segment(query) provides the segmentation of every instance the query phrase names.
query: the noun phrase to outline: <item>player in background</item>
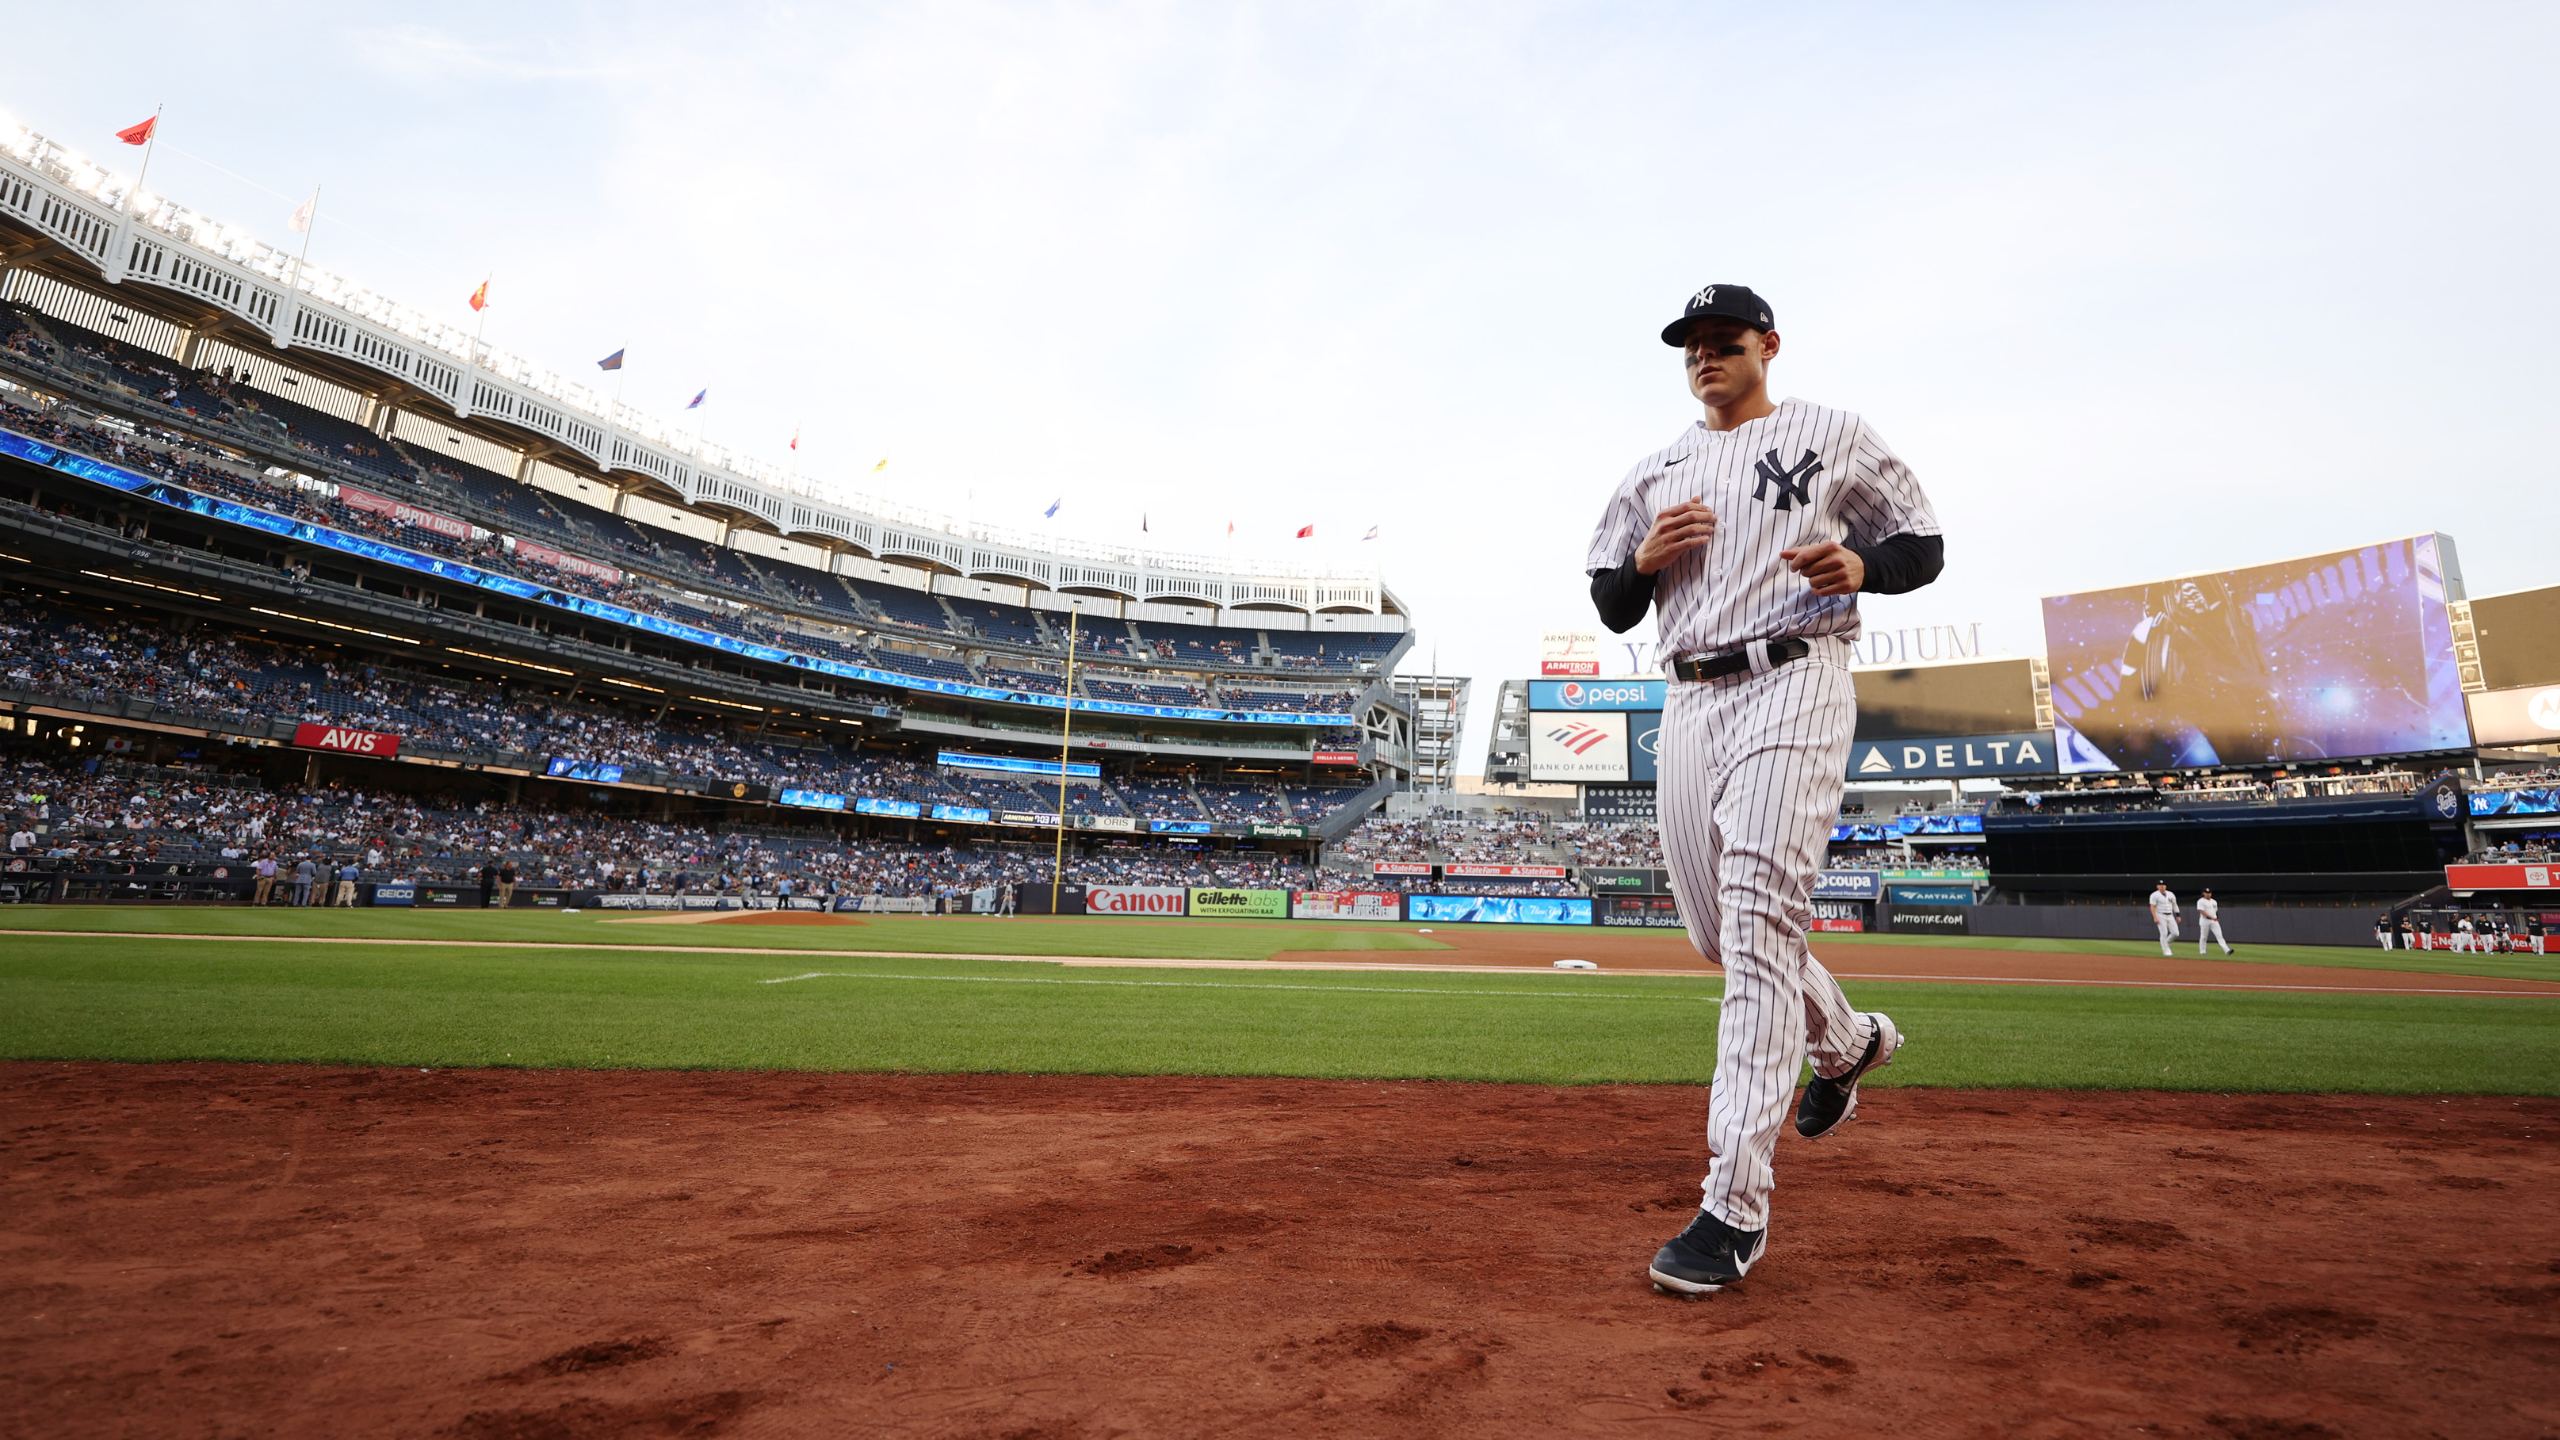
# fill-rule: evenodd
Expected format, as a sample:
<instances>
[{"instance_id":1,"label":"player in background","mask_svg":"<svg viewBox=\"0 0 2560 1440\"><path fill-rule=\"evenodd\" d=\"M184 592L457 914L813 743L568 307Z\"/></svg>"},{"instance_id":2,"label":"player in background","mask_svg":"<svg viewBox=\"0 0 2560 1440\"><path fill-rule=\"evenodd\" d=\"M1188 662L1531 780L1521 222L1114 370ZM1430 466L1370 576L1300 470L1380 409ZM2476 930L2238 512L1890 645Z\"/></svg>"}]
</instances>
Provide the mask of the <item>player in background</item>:
<instances>
[{"instance_id":1,"label":"player in background","mask_svg":"<svg viewBox=\"0 0 2560 1440\"><path fill-rule=\"evenodd\" d=\"M2390 918L2387 912L2376 919L2375 934L2378 946L2385 951L2393 949L2394 936Z\"/></svg>"},{"instance_id":2,"label":"player in background","mask_svg":"<svg viewBox=\"0 0 2560 1440\"><path fill-rule=\"evenodd\" d=\"M2458 918L2453 928L2452 943L2451 948L2457 952L2470 953L2476 931L2473 921L2466 912Z\"/></svg>"},{"instance_id":3,"label":"player in background","mask_svg":"<svg viewBox=\"0 0 2560 1440\"><path fill-rule=\"evenodd\" d=\"M2164 880L2157 883L2148 903L2155 922L2162 954L2167 957L2173 954L2173 945L2176 940L2180 913L2176 897Z\"/></svg>"},{"instance_id":4,"label":"player in background","mask_svg":"<svg viewBox=\"0 0 2560 1440\"><path fill-rule=\"evenodd\" d=\"M2522 921L2529 951L2536 955L2545 955L2545 923L2539 911L2528 911Z\"/></svg>"},{"instance_id":5,"label":"player in background","mask_svg":"<svg viewBox=\"0 0 2560 1440\"><path fill-rule=\"evenodd\" d=\"M1902 1039L1888 1016L1856 1012L1806 944L1813 884L1842 795L1856 707L1848 664L1860 629L1857 594L1909 592L1934 580L1944 561L1937 519L1911 471L1858 415L1768 395L1768 368L1781 349L1768 304L1745 286L1711 285L1697 292L1660 338L1682 351L1688 387L1704 415L1625 475L1608 502L1585 555L1592 596L1603 622L1622 635L1654 610L1668 686L1658 744L1660 835L1693 945L1725 971L1707 1123L1711 1160L1697 1217L1655 1255L1647 1273L1667 1293L1699 1295L1739 1280L1765 1251L1778 1131L1807 1058L1815 1072L1794 1115L1799 1136L1819 1138L1854 1114L1859 1077L1891 1060Z\"/></svg>"},{"instance_id":6,"label":"player in background","mask_svg":"<svg viewBox=\"0 0 2560 1440\"><path fill-rule=\"evenodd\" d=\"M2218 920L2218 904L2210 888L2204 888L2195 907L2199 921L2199 957L2205 956L2208 938L2222 946L2223 953L2230 954L2232 950L2224 936Z\"/></svg>"}]
</instances>

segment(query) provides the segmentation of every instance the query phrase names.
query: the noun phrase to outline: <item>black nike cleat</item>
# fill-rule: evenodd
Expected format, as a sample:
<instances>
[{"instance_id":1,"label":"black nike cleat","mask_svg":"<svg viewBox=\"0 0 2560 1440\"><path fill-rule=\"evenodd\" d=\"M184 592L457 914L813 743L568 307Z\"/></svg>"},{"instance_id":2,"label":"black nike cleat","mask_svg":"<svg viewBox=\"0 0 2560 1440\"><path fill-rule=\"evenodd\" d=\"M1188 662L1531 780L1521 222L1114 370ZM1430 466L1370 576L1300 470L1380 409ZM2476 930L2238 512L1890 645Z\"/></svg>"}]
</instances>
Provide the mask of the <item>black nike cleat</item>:
<instances>
[{"instance_id":1,"label":"black nike cleat","mask_svg":"<svg viewBox=\"0 0 2560 1440\"><path fill-rule=\"evenodd\" d=\"M1766 1230L1746 1232L1734 1228L1702 1209L1689 1226L1659 1250L1647 1272L1657 1288L1669 1294L1692 1295L1711 1293L1740 1280L1765 1250Z\"/></svg>"},{"instance_id":2,"label":"black nike cleat","mask_svg":"<svg viewBox=\"0 0 2560 1440\"><path fill-rule=\"evenodd\" d=\"M1805 1086L1794 1121L1799 1135L1809 1139L1820 1138L1855 1115L1857 1083L1864 1074L1889 1064L1905 1041L1889 1017L1881 1013L1871 1013L1877 1032L1857 1064L1843 1075L1829 1078L1816 1076Z\"/></svg>"}]
</instances>

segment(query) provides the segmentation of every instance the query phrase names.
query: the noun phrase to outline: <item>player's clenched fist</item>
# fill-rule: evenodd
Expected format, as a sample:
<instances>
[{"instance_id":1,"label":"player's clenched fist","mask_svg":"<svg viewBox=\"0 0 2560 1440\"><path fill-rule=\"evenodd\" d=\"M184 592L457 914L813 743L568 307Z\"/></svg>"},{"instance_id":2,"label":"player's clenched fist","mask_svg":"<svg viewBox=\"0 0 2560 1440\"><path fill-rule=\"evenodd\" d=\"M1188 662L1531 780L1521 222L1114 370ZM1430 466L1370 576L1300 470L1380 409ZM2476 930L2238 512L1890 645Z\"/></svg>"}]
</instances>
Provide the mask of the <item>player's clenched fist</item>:
<instances>
[{"instance_id":1,"label":"player's clenched fist","mask_svg":"<svg viewBox=\"0 0 2560 1440\"><path fill-rule=\"evenodd\" d=\"M1865 579L1865 563L1856 552L1834 542L1824 543L1782 551L1780 556L1790 570L1806 578L1817 596L1851 595L1860 589Z\"/></svg>"},{"instance_id":2,"label":"player's clenched fist","mask_svg":"<svg viewBox=\"0 0 2560 1440\"><path fill-rule=\"evenodd\" d=\"M1651 529L1637 547L1634 557L1638 573L1652 576L1679 556L1708 542L1714 536L1717 520L1713 510L1700 501L1693 500L1659 512Z\"/></svg>"}]
</instances>

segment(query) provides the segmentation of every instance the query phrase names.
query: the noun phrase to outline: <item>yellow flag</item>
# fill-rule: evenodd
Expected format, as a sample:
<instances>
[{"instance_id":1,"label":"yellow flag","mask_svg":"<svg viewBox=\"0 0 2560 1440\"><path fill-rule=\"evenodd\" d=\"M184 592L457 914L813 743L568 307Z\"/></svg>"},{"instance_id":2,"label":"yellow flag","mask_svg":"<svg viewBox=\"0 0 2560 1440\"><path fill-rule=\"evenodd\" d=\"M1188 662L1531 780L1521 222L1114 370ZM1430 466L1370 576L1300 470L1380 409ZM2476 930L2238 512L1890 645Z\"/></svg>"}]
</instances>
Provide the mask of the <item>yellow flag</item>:
<instances>
[{"instance_id":1,"label":"yellow flag","mask_svg":"<svg viewBox=\"0 0 2560 1440\"><path fill-rule=\"evenodd\" d=\"M874 473L884 470L887 463L887 457L884 456L874 467Z\"/></svg>"}]
</instances>

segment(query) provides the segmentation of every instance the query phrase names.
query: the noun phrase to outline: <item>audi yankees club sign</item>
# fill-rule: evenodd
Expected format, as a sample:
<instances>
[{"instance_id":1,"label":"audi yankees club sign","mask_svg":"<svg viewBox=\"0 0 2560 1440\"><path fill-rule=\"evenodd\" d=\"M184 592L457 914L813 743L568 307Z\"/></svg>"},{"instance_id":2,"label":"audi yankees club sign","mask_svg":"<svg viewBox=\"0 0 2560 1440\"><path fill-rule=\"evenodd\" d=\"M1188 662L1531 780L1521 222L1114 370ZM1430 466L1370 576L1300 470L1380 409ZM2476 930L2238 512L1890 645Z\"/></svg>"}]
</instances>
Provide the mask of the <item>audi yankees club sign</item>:
<instances>
[{"instance_id":1,"label":"audi yankees club sign","mask_svg":"<svg viewBox=\"0 0 2560 1440\"><path fill-rule=\"evenodd\" d=\"M298 747L378 758L396 758L402 736L320 724L299 723L292 742Z\"/></svg>"}]
</instances>

